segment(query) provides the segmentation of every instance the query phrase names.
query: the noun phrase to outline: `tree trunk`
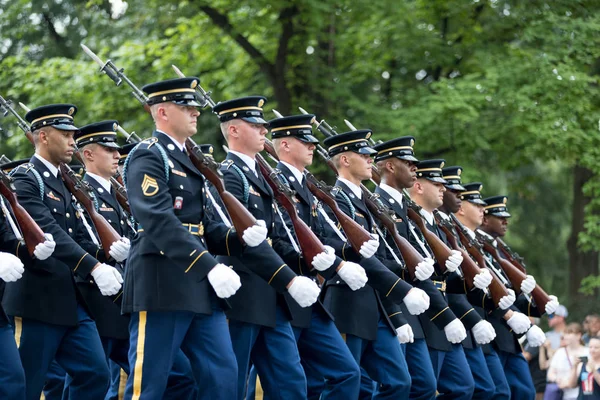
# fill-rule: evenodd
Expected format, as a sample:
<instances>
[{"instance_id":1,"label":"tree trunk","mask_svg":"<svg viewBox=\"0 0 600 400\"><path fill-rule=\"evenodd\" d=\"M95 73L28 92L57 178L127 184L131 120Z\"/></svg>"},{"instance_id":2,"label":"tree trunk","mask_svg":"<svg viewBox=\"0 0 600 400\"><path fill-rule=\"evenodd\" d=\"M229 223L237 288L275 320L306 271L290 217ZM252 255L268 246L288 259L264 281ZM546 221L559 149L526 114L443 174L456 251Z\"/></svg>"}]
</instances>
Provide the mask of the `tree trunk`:
<instances>
[{"instance_id":1,"label":"tree trunk","mask_svg":"<svg viewBox=\"0 0 600 400\"><path fill-rule=\"evenodd\" d=\"M576 165L574 168L572 216L571 234L567 243L567 247L569 254L569 273L568 296L570 301L570 305L573 310L579 310L579 313L583 313L595 308L596 304L590 304L589 297L578 292L581 284L582 279L590 275L598 273L599 252L595 251L582 252L577 245L579 235L584 229L584 209L591 199L583 194L582 187L587 181L593 177L593 173L586 168Z\"/></svg>"}]
</instances>

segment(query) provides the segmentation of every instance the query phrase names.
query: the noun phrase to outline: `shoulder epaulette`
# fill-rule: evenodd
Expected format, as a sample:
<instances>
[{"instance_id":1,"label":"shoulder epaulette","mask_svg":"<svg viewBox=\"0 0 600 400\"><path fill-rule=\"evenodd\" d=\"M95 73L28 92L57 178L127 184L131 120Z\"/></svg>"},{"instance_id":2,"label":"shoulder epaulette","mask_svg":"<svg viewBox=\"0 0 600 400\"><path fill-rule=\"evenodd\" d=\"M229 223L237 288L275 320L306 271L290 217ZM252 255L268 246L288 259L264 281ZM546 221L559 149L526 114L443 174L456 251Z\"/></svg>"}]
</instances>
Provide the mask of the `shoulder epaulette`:
<instances>
[{"instance_id":1,"label":"shoulder epaulette","mask_svg":"<svg viewBox=\"0 0 600 400\"><path fill-rule=\"evenodd\" d=\"M228 169L233 165L234 161L230 159L226 159L221 162L221 167L227 169Z\"/></svg>"},{"instance_id":2,"label":"shoulder epaulette","mask_svg":"<svg viewBox=\"0 0 600 400\"><path fill-rule=\"evenodd\" d=\"M158 142L158 138L153 137L144 140L137 144L129 153L125 161L123 168L123 179L126 186L127 184L127 172L130 160L135 152L138 148L150 149L154 144L158 150L163 162L165 171L166 180L169 181L169 170L168 157L166 152L162 146Z\"/></svg>"},{"instance_id":3,"label":"shoulder epaulette","mask_svg":"<svg viewBox=\"0 0 600 400\"><path fill-rule=\"evenodd\" d=\"M33 173L34 177L37 181L39 188L40 196L43 201L44 195L44 188L45 188L43 180L41 176L35 168L34 163L26 163L18 166L11 171L10 170L9 176L13 176L16 172L21 170L26 174L31 171Z\"/></svg>"}]
</instances>

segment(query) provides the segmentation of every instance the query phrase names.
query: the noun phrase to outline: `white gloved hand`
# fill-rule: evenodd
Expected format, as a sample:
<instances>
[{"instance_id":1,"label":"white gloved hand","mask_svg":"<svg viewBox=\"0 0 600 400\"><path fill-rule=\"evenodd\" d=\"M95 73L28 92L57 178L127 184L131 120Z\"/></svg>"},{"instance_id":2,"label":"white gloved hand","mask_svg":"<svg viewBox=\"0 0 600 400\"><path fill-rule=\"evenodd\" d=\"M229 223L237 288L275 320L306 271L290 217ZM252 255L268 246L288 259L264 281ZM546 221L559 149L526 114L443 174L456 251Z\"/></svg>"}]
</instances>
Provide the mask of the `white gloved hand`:
<instances>
[{"instance_id":1,"label":"white gloved hand","mask_svg":"<svg viewBox=\"0 0 600 400\"><path fill-rule=\"evenodd\" d=\"M51 256L54 251L56 244L53 239L53 236L49 233L45 233L44 236L46 240L43 242L38 244L35 248L33 253L36 258L40 260L44 260Z\"/></svg>"},{"instance_id":2,"label":"white gloved hand","mask_svg":"<svg viewBox=\"0 0 600 400\"><path fill-rule=\"evenodd\" d=\"M409 324L405 324L400 327L396 329L398 339L401 344L409 343L413 343L414 341L414 334L412 329L410 325Z\"/></svg>"},{"instance_id":3,"label":"white gloved hand","mask_svg":"<svg viewBox=\"0 0 600 400\"><path fill-rule=\"evenodd\" d=\"M130 243L129 239L125 237L121 237L120 239L112 244L109 250L109 254L116 262L121 262L127 259L129 252L130 247Z\"/></svg>"},{"instance_id":4,"label":"white gloved hand","mask_svg":"<svg viewBox=\"0 0 600 400\"><path fill-rule=\"evenodd\" d=\"M545 341L546 337L543 331L538 326L534 325L526 332L526 337L530 346L534 347L538 347L542 345Z\"/></svg>"},{"instance_id":5,"label":"white gloved hand","mask_svg":"<svg viewBox=\"0 0 600 400\"><path fill-rule=\"evenodd\" d=\"M448 341L454 344L457 344L461 342L465 339L467 334L465 328L463 324L459 319L456 318L453 320L444 327L444 331Z\"/></svg>"},{"instance_id":6,"label":"white gloved hand","mask_svg":"<svg viewBox=\"0 0 600 400\"><path fill-rule=\"evenodd\" d=\"M418 280L423 281L429 279L434 272L434 261L430 258L426 258L418 264L415 270L415 276Z\"/></svg>"},{"instance_id":7,"label":"white gloved hand","mask_svg":"<svg viewBox=\"0 0 600 400\"><path fill-rule=\"evenodd\" d=\"M518 312L514 312L511 318L507 322L508 326L517 334L519 335L524 333L528 330L531 325L531 323L528 317L522 313Z\"/></svg>"},{"instance_id":8,"label":"white gloved hand","mask_svg":"<svg viewBox=\"0 0 600 400\"><path fill-rule=\"evenodd\" d=\"M122 287L123 279L121 275L117 269L109 265L105 264L101 264L93 270L91 274L102 295L107 296L111 296L117 294Z\"/></svg>"},{"instance_id":9,"label":"white gloved hand","mask_svg":"<svg viewBox=\"0 0 600 400\"><path fill-rule=\"evenodd\" d=\"M363 258L369 258L373 256L376 252L379 246L379 236L375 234L371 234L372 239L368 241L363 243L361 247L359 252L360 254Z\"/></svg>"},{"instance_id":10,"label":"white gloved hand","mask_svg":"<svg viewBox=\"0 0 600 400\"><path fill-rule=\"evenodd\" d=\"M14 282L21 278L24 271L24 266L19 258L9 253L0 252L0 278L6 282Z\"/></svg>"},{"instance_id":11,"label":"white gloved hand","mask_svg":"<svg viewBox=\"0 0 600 400\"><path fill-rule=\"evenodd\" d=\"M559 305L559 303L557 297L553 295L550 295L549 297L550 301L546 304L545 309L546 313L549 314L553 314L557 309Z\"/></svg>"},{"instance_id":12,"label":"white gloved hand","mask_svg":"<svg viewBox=\"0 0 600 400\"><path fill-rule=\"evenodd\" d=\"M237 290L241 287L241 283L239 275L231 268L221 263L219 263L212 268L207 275L207 277L216 294L220 298L227 298L235 294Z\"/></svg>"},{"instance_id":13,"label":"white gloved hand","mask_svg":"<svg viewBox=\"0 0 600 400\"><path fill-rule=\"evenodd\" d=\"M316 283L310 279L306 277L302 276L298 276L294 278L292 283L288 289L288 292L301 307L309 307L317 301L320 291L320 290Z\"/></svg>"},{"instance_id":14,"label":"white gloved hand","mask_svg":"<svg viewBox=\"0 0 600 400\"><path fill-rule=\"evenodd\" d=\"M491 283L493 279L493 278L490 272L487 268L483 268L480 273L476 274L474 278L473 279L473 283L475 287L482 290L487 288Z\"/></svg>"},{"instance_id":15,"label":"white gloved hand","mask_svg":"<svg viewBox=\"0 0 600 400\"><path fill-rule=\"evenodd\" d=\"M364 287L368 279L365 271L363 267L356 263L345 261L337 272L337 273L344 282L354 291Z\"/></svg>"},{"instance_id":16,"label":"white gloved hand","mask_svg":"<svg viewBox=\"0 0 600 400\"><path fill-rule=\"evenodd\" d=\"M257 220L255 225L244 230L242 237L243 241L250 247L255 247L262 243L267 238L268 230L264 220Z\"/></svg>"},{"instance_id":17,"label":"white gloved hand","mask_svg":"<svg viewBox=\"0 0 600 400\"><path fill-rule=\"evenodd\" d=\"M324 271L332 266L336 259L335 252L333 248L329 246L325 246L325 251L318 254L313 258L312 262L312 266L318 271Z\"/></svg>"},{"instance_id":18,"label":"white gloved hand","mask_svg":"<svg viewBox=\"0 0 600 400\"><path fill-rule=\"evenodd\" d=\"M453 272L457 270L462 263L463 259L462 253L456 250L451 250L452 254L451 255L446 261L445 266L448 271L449 272Z\"/></svg>"},{"instance_id":19,"label":"white gloved hand","mask_svg":"<svg viewBox=\"0 0 600 400\"><path fill-rule=\"evenodd\" d=\"M527 275L525 280L523 280L520 287L521 291L525 294L529 294L535 289L536 283L535 279L532 275Z\"/></svg>"},{"instance_id":20,"label":"white gloved hand","mask_svg":"<svg viewBox=\"0 0 600 400\"><path fill-rule=\"evenodd\" d=\"M514 291L511 289L507 289L508 295L502 297L499 302L499 306L502 310L506 310L507 309L515 303L516 297Z\"/></svg>"},{"instance_id":21,"label":"white gloved hand","mask_svg":"<svg viewBox=\"0 0 600 400\"><path fill-rule=\"evenodd\" d=\"M403 299L403 301L411 315L418 315L423 313L429 308L430 300L429 296L422 290L418 288L412 288Z\"/></svg>"},{"instance_id":22,"label":"white gloved hand","mask_svg":"<svg viewBox=\"0 0 600 400\"><path fill-rule=\"evenodd\" d=\"M496 333L493 327L487 320L482 320L475 324L471 330L476 342L481 345L484 345L489 343L496 338Z\"/></svg>"}]
</instances>

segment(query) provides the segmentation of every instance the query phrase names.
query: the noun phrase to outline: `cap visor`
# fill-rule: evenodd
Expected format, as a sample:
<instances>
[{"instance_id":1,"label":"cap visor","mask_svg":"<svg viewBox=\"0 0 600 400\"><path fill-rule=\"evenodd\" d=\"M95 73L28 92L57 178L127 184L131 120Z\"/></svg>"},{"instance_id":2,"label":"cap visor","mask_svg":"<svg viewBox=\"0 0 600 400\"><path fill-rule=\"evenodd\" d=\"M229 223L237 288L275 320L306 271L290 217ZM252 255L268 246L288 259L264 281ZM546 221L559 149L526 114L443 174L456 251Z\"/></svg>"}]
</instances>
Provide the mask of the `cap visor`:
<instances>
[{"instance_id":1,"label":"cap visor","mask_svg":"<svg viewBox=\"0 0 600 400\"><path fill-rule=\"evenodd\" d=\"M51 127L52 127L59 130L68 131L79 131L79 127L78 129L76 126L68 124L57 124L55 125L51 125Z\"/></svg>"},{"instance_id":2,"label":"cap visor","mask_svg":"<svg viewBox=\"0 0 600 400\"><path fill-rule=\"evenodd\" d=\"M194 100L189 100L185 99L187 100L173 100L172 102L176 104L181 106L185 106L202 107L202 105L196 101Z\"/></svg>"},{"instance_id":3,"label":"cap visor","mask_svg":"<svg viewBox=\"0 0 600 400\"><path fill-rule=\"evenodd\" d=\"M456 191L466 191L466 190L462 185L456 184L449 184L445 185L447 189L448 189Z\"/></svg>"},{"instance_id":4,"label":"cap visor","mask_svg":"<svg viewBox=\"0 0 600 400\"><path fill-rule=\"evenodd\" d=\"M418 162L419 160L415 157L411 155L403 155L401 156L397 156L397 158L408 161L414 162Z\"/></svg>"},{"instance_id":5,"label":"cap visor","mask_svg":"<svg viewBox=\"0 0 600 400\"><path fill-rule=\"evenodd\" d=\"M499 211L501 212L496 212L489 215L491 215L496 217L505 218L510 218L511 216L511 214L505 211Z\"/></svg>"},{"instance_id":6,"label":"cap visor","mask_svg":"<svg viewBox=\"0 0 600 400\"><path fill-rule=\"evenodd\" d=\"M300 136L296 136L299 140L306 143L317 144L319 143L319 140L317 138L312 135L298 135Z\"/></svg>"},{"instance_id":7,"label":"cap visor","mask_svg":"<svg viewBox=\"0 0 600 400\"><path fill-rule=\"evenodd\" d=\"M268 122L263 119L264 118L258 117L242 117L241 119L247 122L257 124L263 124L268 126Z\"/></svg>"},{"instance_id":8,"label":"cap visor","mask_svg":"<svg viewBox=\"0 0 600 400\"><path fill-rule=\"evenodd\" d=\"M466 201L470 202L471 203L480 205L485 206L488 204L483 201L484 200L478 199L467 199Z\"/></svg>"},{"instance_id":9,"label":"cap visor","mask_svg":"<svg viewBox=\"0 0 600 400\"><path fill-rule=\"evenodd\" d=\"M120 147L116 142L97 142L97 144L99 144L105 147L111 148L119 150L121 149L121 145Z\"/></svg>"},{"instance_id":10,"label":"cap visor","mask_svg":"<svg viewBox=\"0 0 600 400\"><path fill-rule=\"evenodd\" d=\"M364 154L371 155L377 153L377 151L372 148L367 146L368 147L363 147L359 148L356 152L360 154Z\"/></svg>"},{"instance_id":11,"label":"cap visor","mask_svg":"<svg viewBox=\"0 0 600 400\"><path fill-rule=\"evenodd\" d=\"M447 181L440 177L425 177L426 179L431 181L434 182L444 184L448 183L447 182Z\"/></svg>"}]
</instances>

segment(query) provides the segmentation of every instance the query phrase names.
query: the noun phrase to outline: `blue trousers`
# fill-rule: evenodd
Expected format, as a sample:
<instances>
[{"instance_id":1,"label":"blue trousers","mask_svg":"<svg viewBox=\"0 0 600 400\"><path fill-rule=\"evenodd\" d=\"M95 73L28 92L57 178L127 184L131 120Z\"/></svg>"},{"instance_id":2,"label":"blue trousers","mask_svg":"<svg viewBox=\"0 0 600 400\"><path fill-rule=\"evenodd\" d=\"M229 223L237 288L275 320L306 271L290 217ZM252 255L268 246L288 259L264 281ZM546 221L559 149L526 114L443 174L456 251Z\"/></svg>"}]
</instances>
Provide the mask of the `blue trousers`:
<instances>
[{"instance_id":1,"label":"blue trousers","mask_svg":"<svg viewBox=\"0 0 600 400\"><path fill-rule=\"evenodd\" d=\"M413 343L403 344L402 346L408 367L412 380L410 391L409 399L430 400L435 399L437 387L436 384L436 377L430 357L425 339L415 339Z\"/></svg>"},{"instance_id":2,"label":"blue trousers","mask_svg":"<svg viewBox=\"0 0 600 400\"><path fill-rule=\"evenodd\" d=\"M124 395L126 380L127 372L122 372L125 374L123 377L121 373L122 369L120 365L111 360L109 362L109 368L111 377L111 381L109 390L104 400L118 400L120 395Z\"/></svg>"},{"instance_id":3,"label":"blue trousers","mask_svg":"<svg viewBox=\"0 0 600 400\"><path fill-rule=\"evenodd\" d=\"M451 350L447 352L436 350L429 347L429 352L434 370L437 380L437 389L439 393L436 399L458 399L469 400L472 398L474 390L474 381L461 344L452 344Z\"/></svg>"},{"instance_id":4,"label":"blue trousers","mask_svg":"<svg viewBox=\"0 0 600 400\"><path fill-rule=\"evenodd\" d=\"M39 321L15 317L15 333L26 380L26 400L39 400L50 365L55 358L60 366L71 375L70 399L103 400L109 385L109 373L102 346L95 323L89 316L83 307L78 306L77 312L78 318L78 327L69 327L44 323Z\"/></svg>"},{"instance_id":5,"label":"blue trousers","mask_svg":"<svg viewBox=\"0 0 600 400\"><path fill-rule=\"evenodd\" d=\"M346 335L346 343L356 361L366 372L373 381L377 382L377 386L372 398L377 400L392 399L408 399L411 385L411 379L406 361L396 334L390 328L385 320L381 319L378 324L377 338L371 341L352 335ZM359 398L370 395L363 390L361 378L361 393Z\"/></svg>"},{"instance_id":6,"label":"blue trousers","mask_svg":"<svg viewBox=\"0 0 600 400\"><path fill-rule=\"evenodd\" d=\"M506 379L509 385L511 394L511 399L518 400L531 400L535 399L536 391L529 370L527 362L521 353L515 354L499 351L498 356L502 364L505 373Z\"/></svg>"},{"instance_id":7,"label":"blue trousers","mask_svg":"<svg viewBox=\"0 0 600 400\"><path fill-rule=\"evenodd\" d=\"M488 400L494 395L495 389L495 385L486 363L486 359L480 346L472 349L463 349L472 374L474 382L474 388L473 399Z\"/></svg>"},{"instance_id":8,"label":"blue trousers","mask_svg":"<svg viewBox=\"0 0 600 400\"><path fill-rule=\"evenodd\" d=\"M295 338L290 324L282 310L278 306L276 317L276 327L269 327L233 320L229 320L229 330L238 368L237 383L237 397L232 397L228 399L244 399L246 395L247 380L251 361L260 377L263 389L270 399L282 400L307 399L306 380L302 367Z\"/></svg>"},{"instance_id":9,"label":"blue trousers","mask_svg":"<svg viewBox=\"0 0 600 400\"><path fill-rule=\"evenodd\" d=\"M197 314L185 311L173 312L138 312L131 315L130 332L129 364L131 368L126 387L125 399L157 400L163 399L171 373L182 350L187 358L197 385L201 388L200 394L189 390L178 399L195 399L228 400L235 399L237 395L235 382L237 377L237 368L228 333L225 315L215 302L212 315Z\"/></svg>"},{"instance_id":10,"label":"blue trousers","mask_svg":"<svg viewBox=\"0 0 600 400\"><path fill-rule=\"evenodd\" d=\"M507 380L505 375L504 368L500 359L498 355L495 350L491 348L489 352L485 354L485 358L488 369L491 375L494 382L495 388L494 395L489 399L494 400L506 400L510 399L510 388Z\"/></svg>"},{"instance_id":11,"label":"blue trousers","mask_svg":"<svg viewBox=\"0 0 600 400\"><path fill-rule=\"evenodd\" d=\"M25 399L25 375L15 340L15 333L10 325L0 326L0 399L15 400L21 400Z\"/></svg>"}]
</instances>

